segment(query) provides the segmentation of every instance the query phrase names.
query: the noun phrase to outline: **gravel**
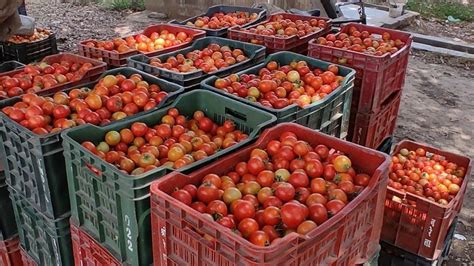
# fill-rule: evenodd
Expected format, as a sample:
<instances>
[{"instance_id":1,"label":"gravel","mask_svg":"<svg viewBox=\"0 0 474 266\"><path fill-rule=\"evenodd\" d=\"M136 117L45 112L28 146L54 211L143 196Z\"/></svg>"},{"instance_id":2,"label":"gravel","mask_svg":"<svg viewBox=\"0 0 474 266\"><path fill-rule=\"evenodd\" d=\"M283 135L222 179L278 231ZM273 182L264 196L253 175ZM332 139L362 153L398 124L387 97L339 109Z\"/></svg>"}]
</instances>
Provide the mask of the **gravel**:
<instances>
[{"instance_id":1,"label":"gravel","mask_svg":"<svg viewBox=\"0 0 474 266\"><path fill-rule=\"evenodd\" d=\"M69 3L57 3L53 1L43 1L37 0L27 3L27 9L28 15L34 17L36 20L37 27L42 27L50 29L56 34L59 51L77 52L76 44L83 40L92 39L99 39L103 40L121 36L129 35L143 29L145 25L137 23L131 23L125 18L133 12L130 11L116 11L104 8L96 4L92 4L85 6L76 5Z\"/></svg>"}]
</instances>

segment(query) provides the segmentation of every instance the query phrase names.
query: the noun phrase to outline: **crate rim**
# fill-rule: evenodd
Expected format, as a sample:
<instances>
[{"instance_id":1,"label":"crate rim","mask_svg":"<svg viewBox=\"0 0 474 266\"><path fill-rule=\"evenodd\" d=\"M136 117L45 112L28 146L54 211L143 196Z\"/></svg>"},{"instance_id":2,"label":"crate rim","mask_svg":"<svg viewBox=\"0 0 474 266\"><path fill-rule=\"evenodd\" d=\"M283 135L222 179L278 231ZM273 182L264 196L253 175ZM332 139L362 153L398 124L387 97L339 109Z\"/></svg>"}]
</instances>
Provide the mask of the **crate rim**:
<instances>
[{"instance_id":1,"label":"crate rim","mask_svg":"<svg viewBox=\"0 0 474 266\"><path fill-rule=\"evenodd\" d=\"M153 66L148 63L140 62L142 64L152 67L157 68L164 72L171 74L180 75L192 74L197 73L201 73L201 75L197 77L193 77L187 80L197 79L204 76L212 76L218 74L219 72L228 70L231 68L238 67L242 65L250 62L255 59L259 53L265 52L266 48L265 46L254 44L244 42L220 37L208 36L196 40L189 46L179 50L173 51L159 55L150 57L146 55L142 54L134 55L128 58L127 57L127 61L131 61L138 57L143 55L147 57L147 59L154 58L162 59L177 55L183 53L183 50L190 49L197 44L200 44L200 42L204 42L207 40L211 40L215 39L227 42L236 42L240 44L249 46L253 46L258 49L253 55L245 60L221 69L219 69L213 72L206 73L199 69L189 72L180 72L172 71L168 69L160 67Z\"/></svg>"},{"instance_id":2,"label":"crate rim","mask_svg":"<svg viewBox=\"0 0 474 266\"><path fill-rule=\"evenodd\" d=\"M333 99L342 88L355 80L356 71L350 67L338 64L334 64L341 68L349 70L349 72L344 78L343 82L334 90L324 98L317 101L309 105L302 108L295 103L289 105L283 108L278 109L271 107L264 106L256 102L249 101L245 98L234 95L219 89L210 84L209 85L206 83L213 79L219 79L219 77L215 75L209 77L201 81L201 87L211 87L215 91L239 101L242 101L250 105L264 110L268 112L282 112L287 111L293 108L303 109L304 110L312 108L318 105L322 105ZM311 60L315 60L325 64L326 65L331 65L332 63L318 59L288 51L282 51L271 54L268 58L267 56L264 61L247 69L238 72L233 74L239 75L246 74L245 72L259 68L263 68L268 63L271 56L277 56L281 54L288 54L296 56L301 56L310 58ZM346 89L345 91L352 88L352 87Z\"/></svg>"},{"instance_id":3,"label":"crate rim","mask_svg":"<svg viewBox=\"0 0 474 266\"><path fill-rule=\"evenodd\" d=\"M61 132L61 136L65 142L66 138L68 142L73 143L83 152L87 153L92 156L100 160L102 160L94 154L80 145L80 144L67 134L72 131L81 129L87 127L96 128L100 128L103 130L107 130L116 125L110 124L103 127L99 127L94 125L89 124L85 124L73 128L67 129ZM157 168L139 175L135 175L127 174L127 180L132 180L134 181L139 180L151 174L153 174L162 170L166 170L170 172L181 171L185 171L190 167L184 167L180 169L176 169L166 166L161 165ZM214 94L207 90L197 89L182 94L177 97L172 104L162 108L170 108L174 107L177 102L182 98L189 95L199 92L210 93ZM187 166L191 166L198 162L204 164L213 159L210 155L209 157L194 162ZM266 115L270 115L271 119L267 121L267 125L271 125L273 123L277 120L275 116L266 112ZM124 174L118 168L112 165L111 169L114 173L119 174ZM248 144L252 142L251 135L249 135L249 138L239 143ZM238 105L248 107L257 111L262 111L252 107L239 102ZM262 126L258 126L258 127L254 129L254 134L252 135L258 134L257 132L261 131ZM230 151L235 149L239 147L232 146L224 149ZM138 188L143 188L150 185L153 181L140 187ZM140 117L135 117L136 120Z\"/></svg>"},{"instance_id":4,"label":"crate rim","mask_svg":"<svg viewBox=\"0 0 474 266\"><path fill-rule=\"evenodd\" d=\"M267 11L263 8L250 7L233 5L214 5L209 7L205 13L202 13L196 16L191 17L181 21L176 21L178 20L174 19L168 22L170 24L176 24L190 28L197 29L203 29L197 27L185 25L185 23L190 22L192 21L190 20L196 20L198 17L205 16L209 10L209 9L214 8L224 7L237 8L245 8L252 9L260 12L256 12L258 15L257 19L253 20L241 26L246 27L253 26L255 22L259 20L262 16L266 15ZM226 27L218 29L205 29L205 30L210 32L217 33L223 30L227 30L238 26L229 26L231 27Z\"/></svg>"},{"instance_id":5,"label":"crate rim","mask_svg":"<svg viewBox=\"0 0 474 266\"><path fill-rule=\"evenodd\" d=\"M470 175L468 176L469 173L471 173L473 163L471 158L466 156L461 155L447 151L441 150L428 144L420 143L407 139L403 139L395 145L392 152L390 156L396 155L405 144L408 144L423 147L427 151L437 153L441 151L452 156L458 157L462 157L468 160L468 164L466 168L465 175L463 178L463 182L461 186L459 191L467 191L467 184L469 181ZM453 205L455 201L454 199L450 201L447 205L442 205L438 203L417 195L413 193L407 192L402 192L391 187L387 186L387 189L394 193L398 197L403 200L408 196L417 200L420 200L433 205L446 211L453 208ZM457 193L455 197L456 198L463 196L463 193Z\"/></svg>"},{"instance_id":6,"label":"crate rim","mask_svg":"<svg viewBox=\"0 0 474 266\"><path fill-rule=\"evenodd\" d=\"M385 159L382 163L375 171L368 185L357 197L346 205L344 207L341 211L314 229L304 236L294 232L281 238L289 237L287 243L299 238L304 241L317 237L321 231L329 230L333 225L339 223L359 202L363 198L368 195L378 182L373 176L379 174L381 179L388 179L388 177L383 177L384 168L388 169L390 162L390 158L387 154L353 143L347 142L352 146L357 146L368 153L377 154ZM315 133L334 140L342 141L341 139L315 131L295 123L281 123L271 128L265 129L256 141L251 144L244 147L243 150L245 150L258 147L261 143L263 138L267 136L271 130L277 130L280 128L290 127L297 128L301 130L312 131ZM177 200L170 195L160 190L158 186L167 179L174 176L181 176L186 179L188 175L181 172L173 172L152 182L150 189L151 197L163 197L167 201L172 201L177 202ZM271 252L277 250L280 244L280 241L273 245L263 247L255 245L242 237L232 235L235 237L235 241L242 245L250 245L254 250L265 252ZM227 228L215 221L211 221L203 218L201 221L204 226L216 226L222 230L221 233L228 234L232 233L225 230ZM181 208L188 212L192 213L194 216L198 216L202 214L188 205L182 204ZM201 171L201 169L196 171Z\"/></svg>"},{"instance_id":7,"label":"crate rim","mask_svg":"<svg viewBox=\"0 0 474 266\"><path fill-rule=\"evenodd\" d=\"M413 41L413 37L411 33L403 31L392 29L383 29L388 30L402 34L408 34L407 41L404 46L395 53L391 55L388 51L384 54L379 56L345 49L347 50L341 48L328 46L317 43L317 39L313 39L309 41L309 45L308 50L312 50L312 46L316 46L321 47L333 49L342 52L347 53L351 53L363 56L366 56L370 58L383 59L394 58L405 52L405 50L410 49ZM346 27L354 26L356 27L361 24L352 22L350 23L344 24L342 29ZM363 26L373 29L379 28L373 26L367 25ZM334 36L338 36L343 31L338 31Z\"/></svg>"},{"instance_id":8,"label":"crate rim","mask_svg":"<svg viewBox=\"0 0 474 266\"><path fill-rule=\"evenodd\" d=\"M262 25L269 22L273 17L278 15L289 16L294 16L305 17L309 19L313 19L324 20L327 22L327 27L320 30L316 32L311 32L303 36L293 35L285 37L278 37L274 35L268 35L270 36L256 34L252 33L251 34L265 38L267 37L282 40L298 39L299 40L307 38L311 35L322 32L326 29L331 29L331 25L332 21L330 18L316 16L302 15L294 14L283 12L277 12L279 13L274 13L272 14L265 20L256 24L248 26L249 27L236 26L229 28L229 31L241 33L246 34L248 34L250 33L245 31L241 30L243 29L247 29L256 27L260 25Z\"/></svg>"}]
</instances>

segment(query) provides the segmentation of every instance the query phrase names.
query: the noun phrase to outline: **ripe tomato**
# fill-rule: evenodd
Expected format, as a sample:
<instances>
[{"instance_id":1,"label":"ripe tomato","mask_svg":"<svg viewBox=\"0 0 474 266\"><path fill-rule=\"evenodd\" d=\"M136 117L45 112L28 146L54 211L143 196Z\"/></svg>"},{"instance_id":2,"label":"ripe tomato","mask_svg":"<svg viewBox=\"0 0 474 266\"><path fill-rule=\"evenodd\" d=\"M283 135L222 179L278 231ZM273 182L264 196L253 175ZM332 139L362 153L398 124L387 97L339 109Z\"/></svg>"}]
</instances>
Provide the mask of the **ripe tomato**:
<instances>
[{"instance_id":1,"label":"ripe tomato","mask_svg":"<svg viewBox=\"0 0 474 266\"><path fill-rule=\"evenodd\" d=\"M223 201L219 200L212 200L207 206L207 213L211 214L214 217L222 217L227 216L228 213L227 206Z\"/></svg>"},{"instance_id":2,"label":"ripe tomato","mask_svg":"<svg viewBox=\"0 0 474 266\"><path fill-rule=\"evenodd\" d=\"M283 205L281 209L281 216L283 224L285 224L287 228L291 229L295 229L306 219L308 215L308 211L307 207L299 203L293 202L288 202Z\"/></svg>"},{"instance_id":3,"label":"ripe tomato","mask_svg":"<svg viewBox=\"0 0 474 266\"><path fill-rule=\"evenodd\" d=\"M250 201L242 200L237 200L233 203L232 208L232 212L237 221L241 221L245 219L246 218L253 218L255 215L255 209L254 205Z\"/></svg>"},{"instance_id":4,"label":"ripe tomato","mask_svg":"<svg viewBox=\"0 0 474 266\"><path fill-rule=\"evenodd\" d=\"M331 217L337 214L345 205L345 203L340 200L336 199L334 199L327 202L326 206L329 216Z\"/></svg>"},{"instance_id":5,"label":"ripe tomato","mask_svg":"<svg viewBox=\"0 0 474 266\"><path fill-rule=\"evenodd\" d=\"M232 229L234 229L236 225L235 226L235 222L231 217L227 216L225 217L223 217L217 220L217 222L225 227Z\"/></svg>"},{"instance_id":6,"label":"ripe tomato","mask_svg":"<svg viewBox=\"0 0 474 266\"><path fill-rule=\"evenodd\" d=\"M348 171L351 167L351 161L347 156L343 155L340 155L336 157L332 162L336 171L342 173L344 173Z\"/></svg>"},{"instance_id":7,"label":"ripe tomato","mask_svg":"<svg viewBox=\"0 0 474 266\"><path fill-rule=\"evenodd\" d=\"M305 235L317 227L317 224L314 222L310 220L307 220L303 222L298 226L296 231L298 234Z\"/></svg>"},{"instance_id":8,"label":"ripe tomato","mask_svg":"<svg viewBox=\"0 0 474 266\"><path fill-rule=\"evenodd\" d=\"M282 183L278 185L274 191L274 195L279 199L284 202L287 202L291 200L295 197L295 193L296 193L295 189L292 184L288 183Z\"/></svg>"},{"instance_id":9,"label":"ripe tomato","mask_svg":"<svg viewBox=\"0 0 474 266\"><path fill-rule=\"evenodd\" d=\"M247 164L247 168L249 172L250 173L254 175L258 175L259 173L265 169L265 165L262 159L258 157L254 157L250 159Z\"/></svg>"},{"instance_id":10,"label":"ripe tomato","mask_svg":"<svg viewBox=\"0 0 474 266\"><path fill-rule=\"evenodd\" d=\"M259 227L258 222L251 218L246 218L242 220L241 220L238 225L238 230L243 234L241 235L247 238L253 233L258 231Z\"/></svg>"},{"instance_id":11,"label":"ripe tomato","mask_svg":"<svg viewBox=\"0 0 474 266\"><path fill-rule=\"evenodd\" d=\"M275 177L275 176L274 172L268 170L264 170L257 175L256 181L263 187L268 187L272 185L274 181Z\"/></svg>"},{"instance_id":12,"label":"ripe tomato","mask_svg":"<svg viewBox=\"0 0 474 266\"><path fill-rule=\"evenodd\" d=\"M200 186L199 187L197 191L197 197L199 201L201 201L206 204L210 203L211 201L219 199L219 190L213 184L209 183L205 183Z\"/></svg>"},{"instance_id":13,"label":"ripe tomato","mask_svg":"<svg viewBox=\"0 0 474 266\"><path fill-rule=\"evenodd\" d=\"M183 189L179 189L181 190L174 191L171 195L174 199L175 198L180 201L189 206L192 204L192 197L189 192Z\"/></svg>"},{"instance_id":14,"label":"ripe tomato","mask_svg":"<svg viewBox=\"0 0 474 266\"><path fill-rule=\"evenodd\" d=\"M305 172L302 170L297 170L291 174L288 180L288 184L289 182L293 187L297 188L302 187L308 187L309 185L309 179Z\"/></svg>"}]
</instances>

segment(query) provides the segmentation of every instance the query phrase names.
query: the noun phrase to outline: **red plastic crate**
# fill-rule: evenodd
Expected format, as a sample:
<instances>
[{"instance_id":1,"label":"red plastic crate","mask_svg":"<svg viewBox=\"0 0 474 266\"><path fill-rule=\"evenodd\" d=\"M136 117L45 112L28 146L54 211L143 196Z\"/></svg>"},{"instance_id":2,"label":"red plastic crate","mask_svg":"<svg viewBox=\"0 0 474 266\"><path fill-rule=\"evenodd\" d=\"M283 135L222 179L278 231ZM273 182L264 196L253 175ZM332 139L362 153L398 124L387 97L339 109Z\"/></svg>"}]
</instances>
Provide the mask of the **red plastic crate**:
<instances>
[{"instance_id":1,"label":"red plastic crate","mask_svg":"<svg viewBox=\"0 0 474 266\"><path fill-rule=\"evenodd\" d=\"M16 236L8 240L0 241L0 265L5 266L19 266L23 265L22 262L19 246L19 240L18 236Z\"/></svg>"},{"instance_id":2,"label":"red plastic crate","mask_svg":"<svg viewBox=\"0 0 474 266\"><path fill-rule=\"evenodd\" d=\"M350 27L354 26L360 31L367 31L374 34L382 34L386 32L390 33L392 39L399 39L405 43L404 47L394 54L387 54L380 56L376 56L339 48L319 45L316 39L310 41L308 55L315 58L330 62L342 64L341 59L347 60L346 66L356 69L356 77L352 105L357 107L357 112L366 113L377 110L393 93L402 89L404 85L410 49L412 41L412 35L406 32L354 23L350 23L343 26L340 32L347 33Z\"/></svg>"},{"instance_id":3,"label":"red plastic crate","mask_svg":"<svg viewBox=\"0 0 474 266\"><path fill-rule=\"evenodd\" d=\"M271 21L273 17L278 16L283 16L283 19L289 19L293 21L300 20L307 21L313 19L324 20L328 22L326 28L316 32L311 33L301 37L295 35L286 37L269 36L261 35L256 33L252 33L242 30L242 28L237 26L229 29L228 32L228 38L245 42L251 42L251 40L256 40L269 49L271 53L281 51L292 51L294 48L304 46L307 50L308 43L311 39L319 37L324 35L329 32L331 26L330 19L326 18L307 16L298 15L286 13L277 13L272 15L265 21L254 25L250 27L253 28Z\"/></svg>"},{"instance_id":4,"label":"red plastic crate","mask_svg":"<svg viewBox=\"0 0 474 266\"><path fill-rule=\"evenodd\" d=\"M101 265L114 266L120 266L121 264L118 260L111 255L107 250L98 243L90 236L85 232L78 227L76 221L75 223L71 217L70 222L71 236L73 248L74 260L76 266L86 265L89 266L97 266Z\"/></svg>"},{"instance_id":5,"label":"red plastic crate","mask_svg":"<svg viewBox=\"0 0 474 266\"><path fill-rule=\"evenodd\" d=\"M60 53L62 54L51 55L43 58L40 62L45 62L49 64L58 63L64 60L71 62L82 63L90 63L94 66L88 70L80 80L68 82L54 86L50 88L41 90L36 94L40 95L44 95L54 93L62 90L68 88L74 87L88 82L95 81L101 74L107 70L107 67L105 63L100 61L74 54L68 53ZM12 76L19 73L23 73L23 69L19 69L11 71L2 73L1 72L0 77L7 76ZM0 97L0 100L6 99L4 98Z\"/></svg>"},{"instance_id":6,"label":"red plastic crate","mask_svg":"<svg viewBox=\"0 0 474 266\"><path fill-rule=\"evenodd\" d=\"M381 145L385 139L393 134L396 128L396 124L401 100L401 91L399 91L387 99L383 106L378 111L368 114L360 113L355 113L354 106L352 109L348 135L348 139L357 144L367 147L375 149Z\"/></svg>"},{"instance_id":7,"label":"red plastic crate","mask_svg":"<svg viewBox=\"0 0 474 266\"><path fill-rule=\"evenodd\" d=\"M151 188L151 202L153 252L155 265L300 265L351 265L368 262L370 255L374 254L378 248L382 222L383 205L388 179L388 167L391 160L387 155L320 133L299 125L290 123L283 123L265 131L255 143L231 154L216 162L187 175L180 173L172 173L152 183ZM221 175L227 173L239 161L248 159L253 148L265 147L270 140L278 139L281 134L289 131L293 132L301 139L313 145L321 143L344 152L350 157L355 168L371 175L369 186L339 213L305 236L293 233L285 237L280 241L268 247L259 247L254 245L213 221L209 221L199 212L173 198L169 194L176 188L180 188L187 184L198 184L207 173L214 173ZM198 234L197 230L216 239L211 242Z\"/></svg>"},{"instance_id":8,"label":"red plastic crate","mask_svg":"<svg viewBox=\"0 0 474 266\"><path fill-rule=\"evenodd\" d=\"M36 262L32 259L26 251L20 246L20 251L22 263L23 266L37 266Z\"/></svg>"},{"instance_id":9,"label":"red plastic crate","mask_svg":"<svg viewBox=\"0 0 474 266\"><path fill-rule=\"evenodd\" d=\"M423 148L428 152L439 154L443 156L448 160L466 168L466 172L463 183L457 195L445 206L441 205L419 196L408 192L403 193L388 186L385 202L384 220L381 240L398 247L402 249L430 260L437 259L443 251L444 243L448 231L455 218L459 213L461 209L472 167L472 162L470 158L441 150L436 148L406 140L404 140L395 147L393 154L397 154L402 148L406 148L410 150L415 150L419 147ZM399 197L395 202L394 197Z\"/></svg>"},{"instance_id":10,"label":"red plastic crate","mask_svg":"<svg viewBox=\"0 0 474 266\"><path fill-rule=\"evenodd\" d=\"M115 67L123 66L127 64L127 58L138 53L142 53L150 57L178 50L188 46L195 40L206 36L206 32L201 30L176 25L166 24L157 24L146 28L142 33L143 34L149 37L154 32L159 32L163 30L167 30L171 33L185 32L191 37L191 41L152 52L141 52L135 49L131 49L129 52L120 53L87 46L85 44L89 42L98 43L94 40L87 40L83 41L78 44L79 54L91 58L101 58L108 66ZM126 37L122 39L128 38Z\"/></svg>"}]
</instances>

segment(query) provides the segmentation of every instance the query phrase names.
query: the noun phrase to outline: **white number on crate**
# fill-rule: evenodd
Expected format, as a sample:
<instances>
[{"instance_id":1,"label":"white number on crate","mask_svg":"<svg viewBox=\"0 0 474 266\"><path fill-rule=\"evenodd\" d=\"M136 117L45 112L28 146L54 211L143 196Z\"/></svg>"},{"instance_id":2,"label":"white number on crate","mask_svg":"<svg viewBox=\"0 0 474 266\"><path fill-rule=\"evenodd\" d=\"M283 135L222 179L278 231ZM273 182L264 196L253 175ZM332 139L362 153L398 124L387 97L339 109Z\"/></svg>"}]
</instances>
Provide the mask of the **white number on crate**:
<instances>
[{"instance_id":1,"label":"white number on crate","mask_svg":"<svg viewBox=\"0 0 474 266\"><path fill-rule=\"evenodd\" d=\"M431 246L431 240L427 239L425 239L424 242L424 246L428 247L429 249Z\"/></svg>"},{"instance_id":2,"label":"white number on crate","mask_svg":"<svg viewBox=\"0 0 474 266\"><path fill-rule=\"evenodd\" d=\"M128 248L132 253L133 251L132 233L130 226L131 224L131 221L127 214L124 218L126 225L126 232Z\"/></svg>"}]
</instances>

